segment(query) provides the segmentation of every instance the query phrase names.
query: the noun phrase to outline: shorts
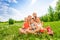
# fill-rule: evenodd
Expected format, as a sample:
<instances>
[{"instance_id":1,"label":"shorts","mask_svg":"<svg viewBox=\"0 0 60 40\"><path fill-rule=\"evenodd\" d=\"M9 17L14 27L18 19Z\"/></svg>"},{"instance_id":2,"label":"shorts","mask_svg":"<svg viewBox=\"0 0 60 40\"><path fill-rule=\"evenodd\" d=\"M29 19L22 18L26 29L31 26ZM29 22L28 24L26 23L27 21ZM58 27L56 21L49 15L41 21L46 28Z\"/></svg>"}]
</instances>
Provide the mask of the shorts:
<instances>
[{"instance_id":1,"label":"shorts","mask_svg":"<svg viewBox=\"0 0 60 40\"><path fill-rule=\"evenodd\" d=\"M43 33L44 33L45 30L44 29L40 29L40 32Z\"/></svg>"},{"instance_id":2,"label":"shorts","mask_svg":"<svg viewBox=\"0 0 60 40\"><path fill-rule=\"evenodd\" d=\"M29 29L31 30L35 30L37 28L31 28L33 29Z\"/></svg>"},{"instance_id":3,"label":"shorts","mask_svg":"<svg viewBox=\"0 0 60 40\"><path fill-rule=\"evenodd\" d=\"M25 28L22 28L24 31L28 29Z\"/></svg>"}]
</instances>

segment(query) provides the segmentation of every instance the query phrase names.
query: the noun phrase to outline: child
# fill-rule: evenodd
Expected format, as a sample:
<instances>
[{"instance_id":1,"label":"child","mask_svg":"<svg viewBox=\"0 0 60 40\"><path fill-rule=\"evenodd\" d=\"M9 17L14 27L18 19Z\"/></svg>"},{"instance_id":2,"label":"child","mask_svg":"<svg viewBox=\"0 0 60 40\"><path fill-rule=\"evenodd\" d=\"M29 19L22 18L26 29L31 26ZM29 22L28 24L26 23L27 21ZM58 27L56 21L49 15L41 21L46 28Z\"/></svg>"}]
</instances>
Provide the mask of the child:
<instances>
[{"instance_id":1,"label":"child","mask_svg":"<svg viewBox=\"0 0 60 40\"><path fill-rule=\"evenodd\" d=\"M27 18L25 18L24 23L22 28L19 28L19 31L22 33L26 34L27 31L29 27L29 22L28 24Z\"/></svg>"},{"instance_id":2,"label":"child","mask_svg":"<svg viewBox=\"0 0 60 40\"><path fill-rule=\"evenodd\" d=\"M34 18L32 18L30 24L31 29L34 30L36 29L36 21L35 23Z\"/></svg>"},{"instance_id":3,"label":"child","mask_svg":"<svg viewBox=\"0 0 60 40\"><path fill-rule=\"evenodd\" d=\"M36 25L36 21L35 23L34 18L32 18L30 22L30 27L28 32L30 33L34 33L34 31L35 31L37 26Z\"/></svg>"},{"instance_id":4,"label":"child","mask_svg":"<svg viewBox=\"0 0 60 40\"><path fill-rule=\"evenodd\" d=\"M38 17L36 22L38 27L37 26L36 32L40 32L38 31L43 32L44 32L43 23L43 21L42 23Z\"/></svg>"}]
</instances>

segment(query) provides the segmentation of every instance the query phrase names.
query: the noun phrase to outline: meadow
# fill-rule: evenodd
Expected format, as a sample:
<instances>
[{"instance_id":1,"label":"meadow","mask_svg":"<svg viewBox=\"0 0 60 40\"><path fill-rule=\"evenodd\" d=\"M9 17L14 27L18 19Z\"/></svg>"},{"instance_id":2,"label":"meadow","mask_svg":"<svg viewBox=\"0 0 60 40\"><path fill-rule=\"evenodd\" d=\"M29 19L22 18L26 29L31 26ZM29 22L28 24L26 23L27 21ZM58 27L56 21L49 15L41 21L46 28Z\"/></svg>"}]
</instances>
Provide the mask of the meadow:
<instances>
[{"instance_id":1,"label":"meadow","mask_svg":"<svg viewBox=\"0 0 60 40\"><path fill-rule=\"evenodd\" d=\"M18 32L19 28L21 28L23 24L23 22L19 23L16 23L12 25L10 25L7 23L0 23L0 40L60 40L60 21L55 21L53 22L44 22L44 27L47 27L45 26L50 25L53 31L54 31L54 35L52 36L48 36L50 35L43 33L45 34L34 35L36 34L19 34L19 30Z\"/></svg>"}]
</instances>

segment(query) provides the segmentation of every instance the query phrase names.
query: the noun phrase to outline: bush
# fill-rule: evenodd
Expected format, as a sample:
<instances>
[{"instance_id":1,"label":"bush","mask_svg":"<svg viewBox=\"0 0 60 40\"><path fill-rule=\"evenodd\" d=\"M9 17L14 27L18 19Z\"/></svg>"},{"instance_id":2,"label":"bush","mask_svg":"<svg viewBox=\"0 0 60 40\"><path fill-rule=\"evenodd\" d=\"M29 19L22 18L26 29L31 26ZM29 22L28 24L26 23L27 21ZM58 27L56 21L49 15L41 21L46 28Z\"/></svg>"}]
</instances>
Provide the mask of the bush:
<instances>
[{"instance_id":1,"label":"bush","mask_svg":"<svg viewBox=\"0 0 60 40\"><path fill-rule=\"evenodd\" d=\"M14 24L14 20L10 18L9 20L9 24Z\"/></svg>"}]
</instances>

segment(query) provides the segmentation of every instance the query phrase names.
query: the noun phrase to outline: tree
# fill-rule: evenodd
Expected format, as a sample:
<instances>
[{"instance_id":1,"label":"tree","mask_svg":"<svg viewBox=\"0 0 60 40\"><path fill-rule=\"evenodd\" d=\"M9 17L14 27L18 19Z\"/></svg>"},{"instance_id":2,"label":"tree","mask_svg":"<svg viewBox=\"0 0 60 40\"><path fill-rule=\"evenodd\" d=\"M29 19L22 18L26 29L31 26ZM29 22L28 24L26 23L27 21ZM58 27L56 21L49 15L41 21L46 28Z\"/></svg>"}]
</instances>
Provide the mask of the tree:
<instances>
[{"instance_id":1,"label":"tree","mask_svg":"<svg viewBox=\"0 0 60 40\"><path fill-rule=\"evenodd\" d=\"M56 10L58 15L59 21L60 19L60 0L58 0L57 4L56 5Z\"/></svg>"},{"instance_id":2,"label":"tree","mask_svg":"<svg viewBox=\"0 0 60 40\"><path fill-rule=\"evenodd\" d=\"M50 20L50 21L54 21L54 11L52 7L50 6L49 5L48 13L50 17L49 16Z\"/></svg>"},{"instance_id":3,"label":"tree","mask_svg":"<svg viewBox=\"0 0 60 40\"><path fill-rule=\"evenodd\" d=\"M48 14L43 16L41 19L44 21L56 21L60 20L60 0L58 0L58 1L56 5L55 10L53 10L53 9L50 5L48 9Z\"/></svg>"},{"instance_id":4,"label":"tree","mask_svg":"<svg viewBox=\"0 0 60 40\"><path fill-rule=\"evenodd\" d=\"M55 11L54 16L54 20L57 21L59 20L58 16L58 12Z\"/></svg>"},{"instance_id":5,"label":"tree","mask_svg":"<svg viewBox=\"0 0 60 40\"><path fill-rule=\"evenodd\" d=\"M14 24L14 20L10 18L9 20L9 24Z\"/></svg>"},{"instance_id":6,"label":"tree","mask_svg":"<svg viewBox=\"0 0 60 40\"><path fill-rule=\"evenodd\" d=\"M48 14L45 15L40 18L40 19L45 22L46 22L50 21L49 16Z\"/></svg>"}]
</instances>

